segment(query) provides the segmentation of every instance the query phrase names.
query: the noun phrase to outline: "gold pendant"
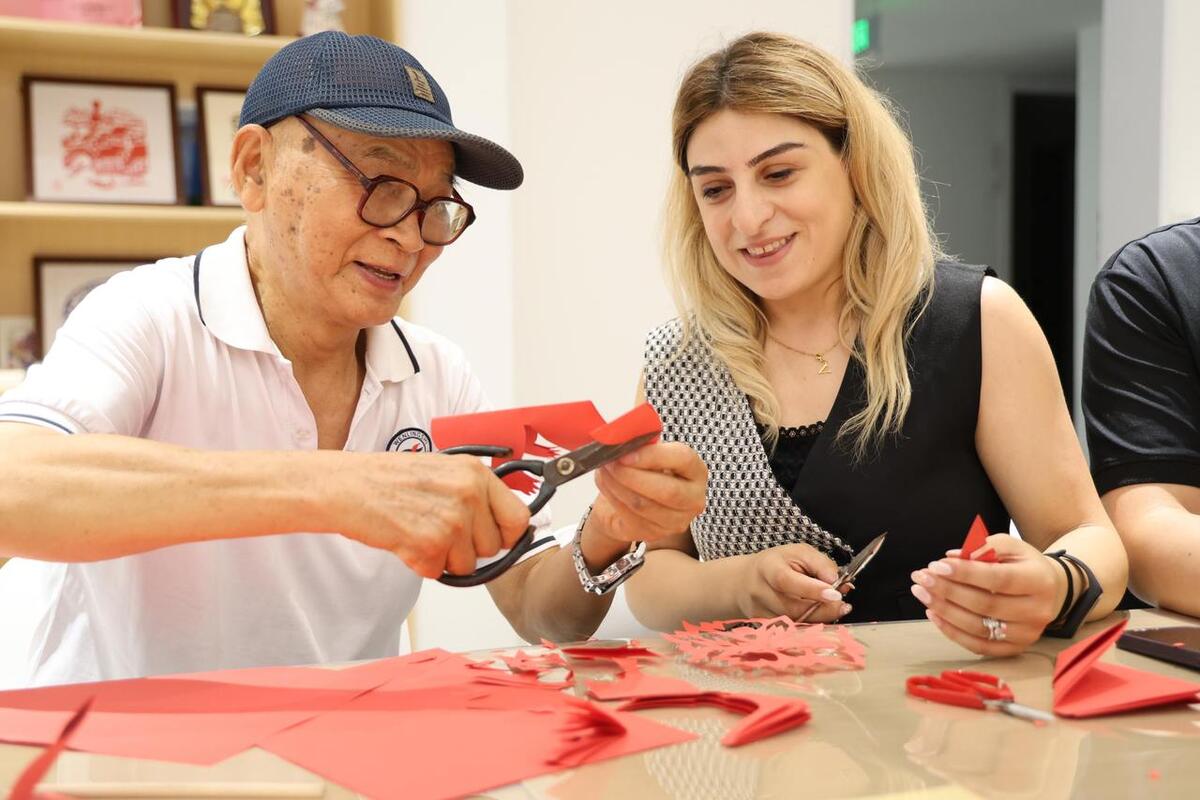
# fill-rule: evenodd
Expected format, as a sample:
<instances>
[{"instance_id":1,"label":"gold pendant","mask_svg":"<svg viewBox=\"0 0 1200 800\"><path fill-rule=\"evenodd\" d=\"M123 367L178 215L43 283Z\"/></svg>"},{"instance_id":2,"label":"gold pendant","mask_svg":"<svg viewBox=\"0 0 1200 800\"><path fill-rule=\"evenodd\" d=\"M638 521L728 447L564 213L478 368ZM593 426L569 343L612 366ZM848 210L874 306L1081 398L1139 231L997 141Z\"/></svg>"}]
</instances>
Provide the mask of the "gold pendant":
<instances>
[{"instance_id":1,"label":"gold pendant","mask_svg":"<svg viewBox=\"0 0 1200 800\"><path fill-rule=\"evenodd\" d=\"M830 371L830 367L826 358L821 353L813 354L819 362L820 366L817 374L828 374Z\"/></svg>"}]
</instances>

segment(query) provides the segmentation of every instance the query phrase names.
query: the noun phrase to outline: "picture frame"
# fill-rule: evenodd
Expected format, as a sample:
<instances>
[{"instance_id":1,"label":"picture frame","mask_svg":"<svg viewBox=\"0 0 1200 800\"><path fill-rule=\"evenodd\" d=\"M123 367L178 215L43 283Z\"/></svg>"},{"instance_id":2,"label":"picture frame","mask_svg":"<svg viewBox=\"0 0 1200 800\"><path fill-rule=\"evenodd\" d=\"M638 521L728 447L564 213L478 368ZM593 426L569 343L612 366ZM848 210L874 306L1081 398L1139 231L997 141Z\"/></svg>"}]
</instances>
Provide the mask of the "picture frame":
<instances>
[{"instance_id":1,"label":"picture frame","mask_svg":"<svg viewBox=\"0 0 1200 800\"><path fill-rule=\"evenodd\" d=\"M22 88L25 119L26 178L28 199L36 201L175 205L182 203L182 194L174 84L75 78L56 76L23 75Z\"/></svg>"},{"instance_id":2,"label":"picture frame","mask_svg":"<svg viewBox=\"0 0 1200 800\"><path fill-rule=\"evenodd\" d=\"M231 184L230 167L230 157L234 136L238 128L240 113L246 92L246 88L197 86L195 90L197 115L197 136L203 205L240 207L241 203Z\"/></svg>"},{"instance_id":3,"label":"picture frame","mask_svg":"<svg viewBox=\"0 0 1200 800\"><path fill-rule=\"evenodd\" d=\"M252 36L257 35L271 35L276 33L274 6L273 0L172 0L173 26L184 29L219 32Z\"/></svg>"},{"instance_id":4,"label":"picture frame","mask_svg":"<svg viewBox=\"0 0 1200 800\"><path fill-rule=\"evenodd\" d=\"M36 357L40 360L49 350L55 335L70 314L89 292L115 275L141 265L156 262L158 258L98 256L94 257L64 256L39 256L34 256L34 292Z\"/></svg>"},{"instance_id":5,"label":"picture frame","mask_svg":"<svg viewBox=\"0 0 1200 800\"><path fill-rule=\"evenodd\" d=\"M105 0L101 3L94 0L0 0L0 15L29 17L77 23L114 25L125 27L142 27L142 0Z\"/></svg>"}]
</instances>

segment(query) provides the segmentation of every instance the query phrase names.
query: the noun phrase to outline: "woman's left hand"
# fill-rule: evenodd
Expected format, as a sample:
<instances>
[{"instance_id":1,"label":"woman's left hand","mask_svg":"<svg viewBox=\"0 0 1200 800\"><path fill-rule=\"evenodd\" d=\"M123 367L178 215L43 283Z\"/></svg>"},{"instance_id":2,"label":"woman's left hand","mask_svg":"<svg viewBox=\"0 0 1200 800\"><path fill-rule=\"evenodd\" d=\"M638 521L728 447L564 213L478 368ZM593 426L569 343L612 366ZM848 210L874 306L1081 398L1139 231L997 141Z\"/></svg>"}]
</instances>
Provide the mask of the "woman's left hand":
<instances>
[{"instance_id":1,"label":"woman's left hand","mask_svg":"<svg viewBox=\"0 0 1200 800\"><path fill-rule=\"evenodd\" d=\"M996 553L998 560L992 563L962 559L958 550L949 551L946 557L912 573L912 594L927 607L927 616L948 638L976 653L988 656L1010 656L1020 653L1040 638L1046 625L1056 617L1066 591L1066 578L1062 568L1031 545L1007 534L994 534L986 542ZM1003 638L989 640L985 617L1000 621Z\"/></svg>"}]
</instances>

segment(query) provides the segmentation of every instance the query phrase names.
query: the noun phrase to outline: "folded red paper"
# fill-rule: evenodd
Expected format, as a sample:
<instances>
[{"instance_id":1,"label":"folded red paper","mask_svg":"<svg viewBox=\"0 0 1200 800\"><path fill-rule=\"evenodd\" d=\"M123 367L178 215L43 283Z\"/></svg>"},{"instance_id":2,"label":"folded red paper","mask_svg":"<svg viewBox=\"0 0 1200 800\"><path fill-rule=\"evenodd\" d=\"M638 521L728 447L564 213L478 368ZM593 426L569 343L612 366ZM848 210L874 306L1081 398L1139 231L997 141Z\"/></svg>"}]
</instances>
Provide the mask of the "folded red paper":
<instances>
[{"instance_id":1,"label":"folded red paper","mask_svg":"<svg viewBox=\"0 0 1200 800\"><path fill-rule=\"evenodd\" d=\"M1064 650L1057 656L1053 681L1054 700L1053 711L1060 716L1077 718L1099 716L1166 704L1197 700L1200 684L1116 664L1097 663L1101 656L1110 649L1127 625L1128 619L1123 621Z\"/></svg>"},{"instance_id":2,"label":"folded red paper","mask_svg":"<svg viewBox=\"0 0 1200 800\"><path fill-rule=\"evenodd\" d=\"M985 543L989 535L985 521L977 514L970 528L961 549L962 558L985 562L997 562L996 552Z\"/></svg>"},{"instance_id":3,"label":"folded red paper","mask_svg":"<svg viewBox=\"0 0 1200 800\"><path fill-rule=\"evenodd\" d=\"M700 692L670 695L644 696L631 700L618 708L622 711L628 711L653 708L704 705L713 706L747 716L729 730L721 740L722 744L733 747L762 739L802 725L811 718L810 707L801 699L771 695L718 692Z\"/></svg>"},{"instance_id":4,"label":"folded red paper","mask_svg":"<svg viewBox=\"0 0 1200 800\"><path fill-rule=\"evenodd\" d=\"M661 432L661 422L653 407L645 403L607 424L590 400L435 418L431 423L431 436L438 449L467 445L488 445L506 448L511 451L511 456L491 459L493 466L528 455L552 458L557 454L554 448L538 443L539 436L558 449L573 450L594 441L603 444L619 444L645 434ZM526 474L519 472L505 477L506 483L512 488L527 492L534 491L534 480Z\"/></svg>"}]
</instances>

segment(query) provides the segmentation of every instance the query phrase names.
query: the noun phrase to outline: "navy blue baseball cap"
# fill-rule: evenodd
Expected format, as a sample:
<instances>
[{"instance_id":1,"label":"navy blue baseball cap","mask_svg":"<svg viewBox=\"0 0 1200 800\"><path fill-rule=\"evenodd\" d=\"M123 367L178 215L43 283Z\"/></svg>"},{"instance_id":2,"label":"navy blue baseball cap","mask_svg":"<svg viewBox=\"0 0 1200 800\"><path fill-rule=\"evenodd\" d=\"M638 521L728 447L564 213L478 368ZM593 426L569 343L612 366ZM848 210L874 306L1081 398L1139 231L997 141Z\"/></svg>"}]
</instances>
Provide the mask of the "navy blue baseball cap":
<instances>
[{"instance_id":1,"label":"navy blue baseball cap","mask_svg":"<svg viewBox=\"0 0 1200 800\"><path fill-rule=\"evenodd\" d=\"M257 124L266 127L285 118L303 113L342 129L374 136L447 140L454 145L457 175L478 185L498 189L514 189L523 182L523 170L518 160L506 149L485 138L455 128L448 99L438 84L409 52L391 43L368 35L352 36L340 31L325 31L296 40L276 52L264 65L247 90L238 125Z\"/></svg>"}]
</instances>

